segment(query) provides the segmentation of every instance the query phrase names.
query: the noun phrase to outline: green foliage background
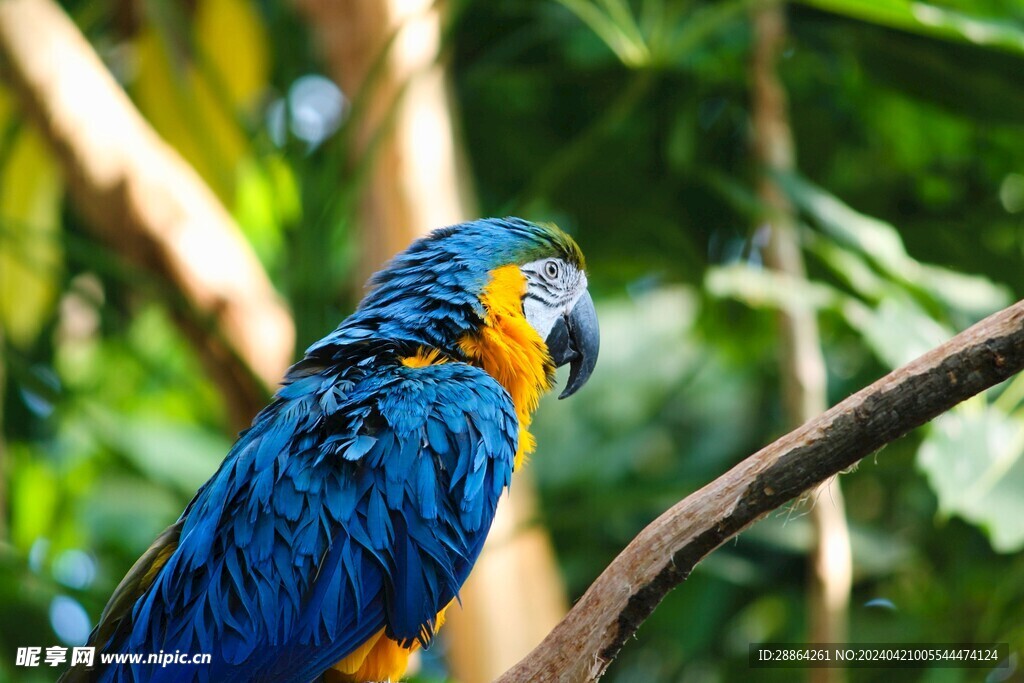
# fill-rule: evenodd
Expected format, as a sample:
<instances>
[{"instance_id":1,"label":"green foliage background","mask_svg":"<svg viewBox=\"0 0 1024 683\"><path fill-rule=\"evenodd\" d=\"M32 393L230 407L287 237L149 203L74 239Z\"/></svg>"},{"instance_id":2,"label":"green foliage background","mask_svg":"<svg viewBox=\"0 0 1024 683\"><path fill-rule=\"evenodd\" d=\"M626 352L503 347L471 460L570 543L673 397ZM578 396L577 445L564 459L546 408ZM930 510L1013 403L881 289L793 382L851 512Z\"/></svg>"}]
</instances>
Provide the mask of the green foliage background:
<instances>
[{"instance_id":1,"label":"green foliage background","mask_svg":"<svg viewBox=\"0 0 1024 683\"><path fill-rule=\"evenodd\" d=\"M482 214L553 220L574 233L586 252L604 333L601 363L588 388L570 402L545 399L536 422L540 447L532 462L566 582L576 597L634 534L661 511L781 433L774 310L780 302L796 300L819 311L833 403L1024 293L1024 9L1020 0L809 0L787 6L791 37L779 67L789 98L800 173L780 179L799 211L809 279L797 283L766 272L750 139L750 0L458 0L450 3L445 47ZM8 91L0 96L0 310L7 537L0 546L0 680L48 680L48 672L13 669L15 647L74 641L76 620L93 620L130 563L179 512L227 451L223 405L188 344L170 321L179 299L163 284L125 264L91 237L67 203L55 164ZM190 160L237 218L296 315L300 349L332 328L358 300L350 278L359 258L354 205L365 166L345 162L357 106L347 108L337 131L316 147L267 127L268 115L303 75L322 73L304 23L283 4L242 0L153 1L67 0L66 8L157 129ZM843 475L854 544L855 580L849 636L856 641L1009 642L1018 668L1024 642L1024 379L967 403ZM802 507L794 506L768 518L711 556L657 611L609 671L609 681L791 680L794 672L747 669L748 642L803 642L805 556L811 533ZM933 682L1000 680L984 670L904 670L900 679ZM890 681L885 671L856 670L851 681ZM443 677L441 664L427 661L426 676Z\"/></svg>"}]
</instances>

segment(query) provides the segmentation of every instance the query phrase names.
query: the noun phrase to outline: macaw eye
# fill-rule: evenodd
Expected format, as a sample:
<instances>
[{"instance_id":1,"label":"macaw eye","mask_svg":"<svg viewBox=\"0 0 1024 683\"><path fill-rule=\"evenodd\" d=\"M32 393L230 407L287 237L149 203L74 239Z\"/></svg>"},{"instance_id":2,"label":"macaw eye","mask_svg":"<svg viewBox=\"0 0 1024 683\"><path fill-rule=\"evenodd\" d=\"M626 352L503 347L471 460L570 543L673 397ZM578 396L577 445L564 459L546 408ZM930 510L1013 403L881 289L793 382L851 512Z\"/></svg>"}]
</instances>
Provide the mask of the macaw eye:
<instances>
[{"instance_id":1,"label":"macaw eye","mask_svg":"<svg viewBox=\"0 0 1024 683\"><path fill-rule=\"evenodd\" d=\"M559 274L559 270L558 263L554 260L547 260L544 265L544 272L546 277L550 279L556 279Z\"/></svg>"}]
</instances>

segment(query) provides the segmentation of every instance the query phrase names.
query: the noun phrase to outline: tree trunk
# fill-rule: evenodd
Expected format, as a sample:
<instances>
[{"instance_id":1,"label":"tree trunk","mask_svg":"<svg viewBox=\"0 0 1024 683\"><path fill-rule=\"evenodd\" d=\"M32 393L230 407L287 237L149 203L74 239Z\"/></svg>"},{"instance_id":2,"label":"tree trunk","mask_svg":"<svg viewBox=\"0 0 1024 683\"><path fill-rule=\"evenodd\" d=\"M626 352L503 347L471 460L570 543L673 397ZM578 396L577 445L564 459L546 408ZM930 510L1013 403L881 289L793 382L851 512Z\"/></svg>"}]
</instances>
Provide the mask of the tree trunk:
<instances>
[{"instance_id":1,"label":"tree trunk","mask_svg":"<svg viewBox=\"0 0 1024 683\"><path fill-rule=\"evenodd\" d=\"M765 256L769 267L798 279L806 279L793 206L774 178L775 173L792 173L795 168L793 135L789 121L784 88L776 73L776 66L786 35L784 6L773 4L756 9L753 16L755 45L751 68L754 151L763 171L758 186L758 194L766 210L770 233ZM839 479L832 478L820 485L809 497L811 508L809 512L814 538L809 563L807 643L839 643L845 641L849 597L852 580L852 564L849 535ZM815 311L804 306L792 305L779 312L780 346L779 357L784 413L790 429L809 420L827 408L827 376ZM809 679L815 683L839 683L845 679L844 669L838 667L808 668Z\"/></svg>"},{"instance_id":2,"label":"tree trunk","mask_svg":"<svg viewBox=\"0 0 1024 683\"><path fill-rule=\"evenodd\" d=\"M144 120L74 24L53 0L3 0L0 4L0 53L7 78L15 87L24 110L44 134L62 167L74 203L92 231L117 253L168 280L170 290L182 293L189 310L177 312L177 319L224 396L234 429L243 429L267 401L267 388L278 383L292 356L294 340L293 322L240 230L199 176Z\"/></svg>"}]
</instances>

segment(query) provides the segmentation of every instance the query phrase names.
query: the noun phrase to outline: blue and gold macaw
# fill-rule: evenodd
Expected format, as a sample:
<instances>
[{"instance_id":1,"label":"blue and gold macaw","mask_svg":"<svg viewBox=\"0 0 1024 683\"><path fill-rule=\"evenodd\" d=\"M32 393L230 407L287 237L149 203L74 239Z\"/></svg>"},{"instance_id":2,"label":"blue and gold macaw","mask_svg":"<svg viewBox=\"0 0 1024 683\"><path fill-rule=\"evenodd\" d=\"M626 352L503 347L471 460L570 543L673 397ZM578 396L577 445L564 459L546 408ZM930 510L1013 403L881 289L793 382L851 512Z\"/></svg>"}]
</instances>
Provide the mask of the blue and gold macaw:
<instances>
[{"instance_id":1,"label":"blue and gold macaw","mask_svg":"<svg viewBox=\"0 0 1024 683\"><path fill-rule=\"evenodd\" d=\"M501 495L535 443L528 429L540 396L552 386L556 366L571 365L563 399L581 388L593 370L600 342L580 247L557 227L508 218L482 220L437 230L409 247L371 280L371 289L356 311L289 370L282 387L173 525L139 559L115 591L90 639L98 649L94 669L70 668L67 680L122 681L380 681L401 678L411 651L429 644L479 555ZM210 665L100 665L100 653L162 653L211 653Z\"/></svg>"}]
</instances>

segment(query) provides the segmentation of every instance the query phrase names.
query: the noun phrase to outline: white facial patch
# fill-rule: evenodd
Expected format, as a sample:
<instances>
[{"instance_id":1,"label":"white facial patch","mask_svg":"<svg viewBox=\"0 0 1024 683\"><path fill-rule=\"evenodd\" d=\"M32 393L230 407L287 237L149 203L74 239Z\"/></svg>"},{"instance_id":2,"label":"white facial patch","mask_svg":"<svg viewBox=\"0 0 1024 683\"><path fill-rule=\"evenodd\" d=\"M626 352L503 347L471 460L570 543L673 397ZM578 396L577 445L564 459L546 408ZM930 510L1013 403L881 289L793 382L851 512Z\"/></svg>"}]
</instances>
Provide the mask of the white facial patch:
<instances>
[{"instance_id":1,"label":"white facial patch","mask_svg":"<svg viewBox=\"0 0 1024 683\"><path fill-rule=\"evenodd\" d=\"M559 258L546 258L527 263L520 268L527 280L527 291L524 297L523 305L525 317L542 339L547 339L557 319L568 315L587 288L586 274Z\"/></svg>"}]
</instances>

